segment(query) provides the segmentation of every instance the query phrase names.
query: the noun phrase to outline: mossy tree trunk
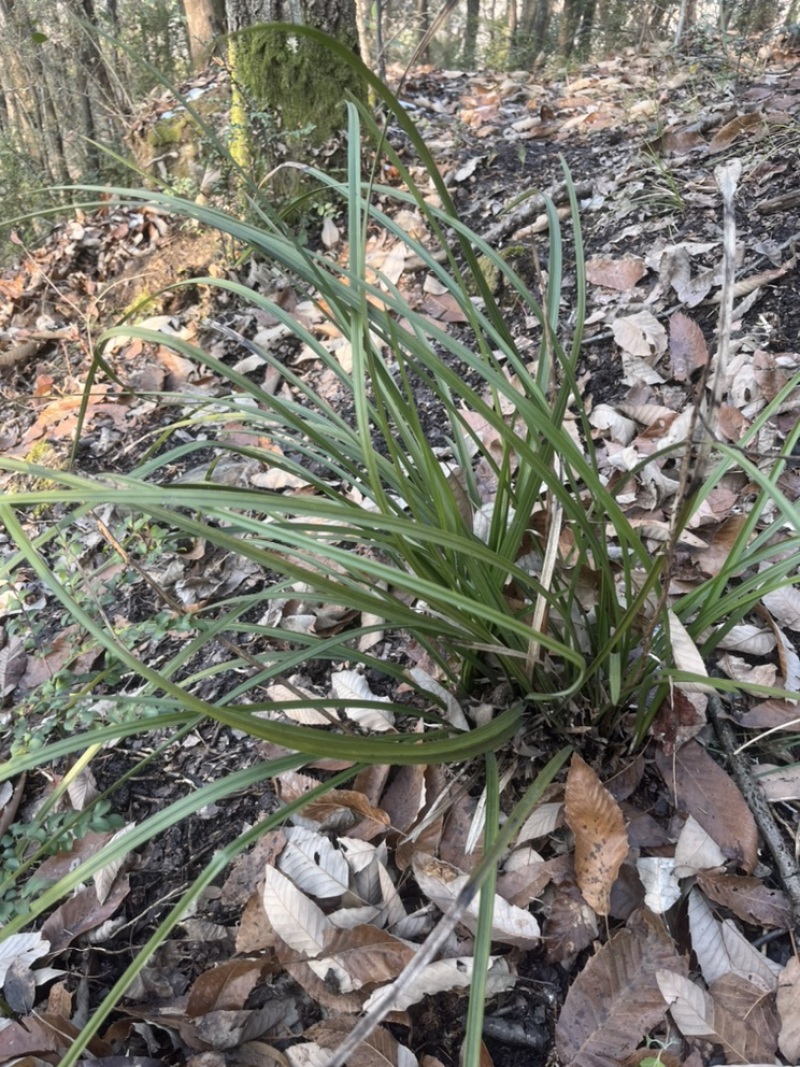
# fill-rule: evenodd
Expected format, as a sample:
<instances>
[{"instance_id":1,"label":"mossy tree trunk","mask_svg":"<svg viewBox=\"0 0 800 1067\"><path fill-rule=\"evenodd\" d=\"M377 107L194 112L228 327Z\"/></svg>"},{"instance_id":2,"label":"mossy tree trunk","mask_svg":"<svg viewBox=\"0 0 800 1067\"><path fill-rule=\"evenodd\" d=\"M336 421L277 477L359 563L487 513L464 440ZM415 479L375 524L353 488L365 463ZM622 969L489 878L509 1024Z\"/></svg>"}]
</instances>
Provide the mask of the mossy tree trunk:
<instances>
[{"instance_id":1,"label":"mossy tree trunk","mask_svg":"<svg viewBox=\"0 0 800 1067\"><path fill-rule=\"evenodd\" d=\"M279 22L307 25L323 31L354 52L359 51L355 0L227 0L227 17L231 43L229 56L236 86L241 89L241 100L234 99L233 120L244 129L248 126L246 110L248 101L260 111L268 114L277 136L268 138L274 144L258 145L263 154L266 147L267 165L270 170L283 160L270 151L280 143L283 158L308 162L314 159L314 149L336 135L345 125L344 103L349 94L366 100L366 89L352 67L324 45L301 35L279 30L268 24ZM240 162L247 162L243 146L234 144ZM295 176L283 175L291 181L297 181Z\"/></svg>"}]
</instances>

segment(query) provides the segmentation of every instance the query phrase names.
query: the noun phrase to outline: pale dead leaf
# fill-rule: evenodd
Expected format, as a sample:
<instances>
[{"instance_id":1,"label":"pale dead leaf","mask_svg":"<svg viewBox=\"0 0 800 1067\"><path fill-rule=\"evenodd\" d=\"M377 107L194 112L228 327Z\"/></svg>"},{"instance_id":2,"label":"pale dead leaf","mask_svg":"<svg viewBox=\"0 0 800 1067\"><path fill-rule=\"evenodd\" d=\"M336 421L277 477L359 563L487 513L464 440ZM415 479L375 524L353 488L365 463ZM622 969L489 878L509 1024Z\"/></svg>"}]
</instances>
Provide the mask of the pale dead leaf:
<instances>
[{"instance_id":1,"label":"pale dead leaf","mask_svg":"<svg viewBox=\"0 0 800 1067\"><path fill-rule=\"evenodd\" d=\"M73 807L77 811L83 811L99 794L95 777L90 767L85 767L75 776L70 775L67 788L68 794Z\"/></svg>"},{"instance_id":2,"label":"pale dead leaf","mask_svg":"<svg viewBox=\"0 0 800 1067\"><path fill-rule=\"evenodd\" d=\"M329 216L324 219L321 235L322 241L326 248L330 249L339 243L340 238L339 229Z\"/></svg>"},{"instance_id":3,"label":"pale dead leaf","mask_svg":"<svg viewBox=\"0 0 800 1067\"><path fill-rule=\"evenodd\" d=\"M722 1045L730 1062L753 1063L762 1058L758 1054L763 1043L748 1027L745 1019L736 1016L727 1010L709 994L683 976L670 971L657 971L657 977L662 994L667 1002L674 1021L684 1036L703 1038ZM751 1049L757 1054L751 1057Z\"/></svg>"},{"instance_id":4,"label":"pale dead leaf","mask_svg":"<svg viewBox=\"0 0 800 1067\"><path fill-rule=\"evenodd\" d=\"M286 827L285 834L287 844L278 858L277 867L302 891L322 899L340 897L349 889L350 868L344 855L334 847L328 838L321 833L300 827Z\"/></svg>"},{"instance_id":5,"label":"pale dead leaf","mask_svg":"<svg viewBox=\"0 0 800 1067\"><path fill-rule=\"evenodd\" d=\"M698 961L704 979L708 985L722 975L732 971L732 963L723 938L721 925L715 918L704 896L695 888L691 889L688 901L688 915L692 949Z\"/></svg>"},{"instance_id":6,"label":"pale dead leaf","mask_svg":"<svg viewBox=\"0 0 800 1067\"><path fill-rule=\"evenodd\" d=\"M575 869L577 883L585 899L598 914L607 915L611 888L629 849L627 834L623 816L619 806L594 772L576 753L570 765L565 790L565 819L575 837Z\"/></svg>"},{"instance_id":7,"label":"pale dead leaf","mask_svg":"<svg viewBox=\"0 0 800 1067\"><path fill-rule=\"evenodd\" d=\"M467 989L471 986L474 961L472 956L443 959L425 966L412 983L391 1001L390 1011L404 1011L427 996L458 989ZM490 966L486 976L486 988L487 996L492 996L512 988L516 984L517 978L511 971L507 959L503 957L490 957ZM384 990L378 988L363 1005L367 1012L374 1001L380 997Z\"/></svg>"},{"instance_id":8,"label":"pale dead leaf","mask_svg":"<svg viewBox=\"0 0 800 1067\"><path fill-rule=\"evenodd\" d=\"M683 825L676 846L674 859L676 877L681 878L688 877L701 870L723 867L726 859L724 853L706 831L690 814Z\"/></svg>"},{"instance_id":9,"label":"pale dead leaf","mask_svg":"<svg viewBox=\"0 0 800 1067\"><path fill-rule=\"evenodd\" d=\"M653 914L660 915L669 910L681 897L681 888L675 873L675 861L670 857L639 857L635 864L645 890L645 904Z\"/></svg>"},{"instance_id":10,"label":"pale dead leaf","mask_svg":"<svg viewBox=\"0 0 800 1067\"><path fill-rule=\"evenodd\" d=\"M633 288L645 274L647 269L642 259L633 255L628 255L617 259L597 256L589 258L585 263L586 277L590 283L624 292Z\"/></svg>"},{"instance_id":11,"label":"pale dead leaf","mask_svg":"<svg viewBox=\"0 0 800 1067\"><path fill-rule=\"evenodd\" d=\"M104 903L110 893L117 875L127 861L127 852L106 864L93 875L93 881L99 903ZM114 833L108 843L119 840L134 829L136 824L130 823Z\"/></svg>"},{"instance_id":12,"label":"pale dead leaf","mask_svg":"<svg viewBox=\"0 0 800 1067\"><path fill-rule=\"evenodd\" d=\"M792 630L800 630L800 589L794 585L785 585L769 593L762 598L762 602L780 625Z\"/></svg>"},{"instance_id":13,"label":"pale dead leaf","mask_svg":"<svg viewBox=\"0 0 800 1067\"><path fill-rule=\"evenodd\" d=\"M665 328L650 311L641 311L634 314L615 319L612 325L612 331L617 345L632 356L639 358L652 365L667 350L667 336Z\"/></svg>"},{"instance_id":14,"label":"pale dead leaf","mask_svg":"<svg viewBox=\"0 0 800 1067\"><path fill-rule=\"evenodd\" d=\"M281 938L290 948L311 958L315 957L323 950L325 930L332 929L332 925L320 908L296 888L288 878L275 868L267 866L262 899L265 911L270 923Z\"/></svg>"},{"instance_id":15,"label":"pale dead leaf","mask_svg":"<svg viewBox=\"0 0 800 1067\"><path fill-rule=\"evenodd\" d=\"M681 671L707 678L708 673L704 661L691 637L681 621L673 611L669 610L668 615L670 640L675 666ZM691 693L706 693L713 692L712 688L700 682L679 682L683 691Z\"/></svg>"},{"instance_id":16,"label":"pale dead leaf","mask_svg":"<svg viewBox=\"0 0 800 1067\"><path fill-rule=\"evenodd\" d=\"M521 844L525 842L547 836L563 825L565 820L564 811L564 804L560 802L545 802L538 805L524 823L516 839L516 844Z\"/></svg>"},{"instance_id":17,"label":"pale dead leaf","mask_svg":"<svg viewBox=\"0 0 800 1067\"><path fill-rule=\"evenodd\" d=\"M444 705L444 717L454 728L465 731L469 729L469 724L459 702L450 690L446 689L427 672L420 667L412 667L407 673L417 685L421 689L437 697Z\"/></svg>"},{"instance_id":18,"label":"pale dead leaf","mask_svg":"<svg viewBox=\"0 0 800 1067\"><path fill-rule=\"evenodd\" d=\"M352 706L348 706L343 710L347 717L358 723L366 729L383 732L392 729L395 717L393 712L359 706L359 702L389 702L389 697L377 697L371 690L364 676L355 670L343 670L332 674L330 680L332 694L335 698L354 702Z\"/></svg>"},{"instance_id":19,"label":"pale dead leaf","mask_svg":"<svg viewBox=\"0 0 800 1067\"><path fill-rule=\"evenodd\" d=\"M536 918L528 911L510 904L495 893L492 932L492 940L522 948L531 948L537 946L540 940L540 929ZM453 875L453 871L429 857L415 857L414 868L415 876L421 892L444 913L454 902L470 876L464 874ZM461 917L461 923L474 932L478 919L479 897L472 901Z\"/></svg>"},{"instance_id":20,"label":"pale dead leaf","mask_svg":"<svg viewBox=\"0 0 800 1067\"><path fill-rule=\"evenodd\" d=\"M738 651L757 656L766 656L775 648L776 642L775 637L768 631L751 624L742 624L732 627L720 640L717 647L730 651Z\"/></svg>"}]
</instances>

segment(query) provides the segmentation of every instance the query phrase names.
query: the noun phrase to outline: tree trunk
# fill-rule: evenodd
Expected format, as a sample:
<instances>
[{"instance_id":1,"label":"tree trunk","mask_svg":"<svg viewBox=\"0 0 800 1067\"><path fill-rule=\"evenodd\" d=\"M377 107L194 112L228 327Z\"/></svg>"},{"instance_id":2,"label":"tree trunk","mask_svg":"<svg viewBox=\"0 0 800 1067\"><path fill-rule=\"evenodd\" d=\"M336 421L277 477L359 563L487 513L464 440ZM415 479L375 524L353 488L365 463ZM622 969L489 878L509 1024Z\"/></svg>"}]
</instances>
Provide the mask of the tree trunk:
<instances>
[{"instance_id":1,"label":"tree trunk","mask_svg":"<svg viewBox=\"0 0 800 1067\"><path fill-rule=\"evenodd\" d=\"M476 48L480 9L480 0L467 0L466 20L462 65L469 70L474 69L476 58Z\"/></svg>"},{"instance_id":2,"label":"tree trunk","mask_svg":"<svg viewBox=\"0 0 800 1067\"><path fill-rule=\"evenodd\" d=\"M426 64L430 62L430 49L428 44L420 51L420 47L425 40L430 26L430 12L428 0L415 0L416 28L417 32L416 53L420 62Z\"/></svg>"},{"instance_id":3,"label":"tree trunk","mask_svg":"<svg viewBox=\"0 0 800 1067\"><path fill-rule=\"evenodd\" d=\"M320 29L357 54L358 42L355 0L227 0L228 27L233 33L229 55L235 91L231 121L244 133L235 146L236 159L249 167L251 154L246 143L249 123L248 107L271 118L257 149L269 172L286 159L312 163L314 148L339 134L346 124L345 101L349 94L366 101L366 88L360 75L330 47L310 38L273 28L269 22L297 23ZM276 178L276 183L297 184L297 172L282 171Z\"/></svg>"},{"instance_id":4,"label":"tree trunk","mask_svg":"<svg viewBox=\"0 0 800 1067\"><path fill-rule=\"evenodd\" d=\"M197 68L205 64L214 51L214 43L226 32L225 0L183 0L183 6L186 22L192 67Z\"/></svg>"}]
</instances>

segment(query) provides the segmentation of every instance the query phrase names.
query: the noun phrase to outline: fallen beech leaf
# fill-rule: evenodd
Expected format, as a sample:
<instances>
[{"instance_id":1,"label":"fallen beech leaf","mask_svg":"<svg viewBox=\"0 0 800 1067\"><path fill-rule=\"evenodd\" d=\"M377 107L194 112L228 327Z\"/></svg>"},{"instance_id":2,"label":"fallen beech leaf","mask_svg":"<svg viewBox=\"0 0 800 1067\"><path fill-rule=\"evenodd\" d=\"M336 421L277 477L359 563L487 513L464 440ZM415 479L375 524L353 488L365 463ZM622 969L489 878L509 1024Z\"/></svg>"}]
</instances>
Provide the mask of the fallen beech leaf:
<instances>
[{"instance_id":1,"label":"fallen beech leaf","mask_svg":"<svg viewBox=\"0 0 800 1067\"><path fill-rule=\"evenodd\" d=\"M733 966L724 942L721 925L714 916L704 896L694 887L690 892L688 902L688 915L692 949L698 961L703 978L708 985L722 975L730 972Z\"/></svg>"},{"instance_id":2,"label":"fallen beech leaf","mask_svg":"<svg viewBox=\"0 0 800 1067\"><path fill-rule=\"evenodd\" d=\"M638 356L649 364L654 364L667 348L667 332L651 311L642 311L631 315L615 319L612 325L612 330L617 346L633 356Z\"/></svg>"},{"instance_id":3,"label":"fallen beech leaf","mask_svg":"<svg viewBox=\"0 0 800 1067\"><path fill-rule=\"evenodd\" d=\"M528 911L510 904L499 895L495 894L492 928L492 940L522 948L530 948L538 945L540 938L540 929L536 918ZM420 889L443 913L453 904L469 877L466 873L453 876L452 869L444 867L430 857L421 856L414 861L414 873ZM479 898L475 898L465 911L460 922L474 932L478 917Z\"/></svg>"},{"instance_id":4,"label":"fallen beech leaf","mask_svg":"<svg viewBox=\"0 0 800 1067\"><path fill-rule=\"evenodd\" d=\"M372 925L360 925L350 929L329 930L325 938L325 947L320 957L308 962L311 968L323 981L330 981L332 975L337 984L339 991L345 994L361 989L365 985L393 981L416 955L416 948Z\"/></svg>"},{"instance_id":5,"label":"fallen beech leaf","mask_svg":"<svg viewBox=\"0 0 800 1067\"><path fill-rule=\"evenodd\" d=\"M353 701L353 705L343 708L345 715L366 729L380 731L390 730L394 723L394 714L391 710L382 711L376 708L359 706L361 702L388 702L390 698L376 696L371 690L365 677L356 670L344 670L332 674L330 680L332 695L338 699Z\"/></svg>"},{"instance_id":6,"label":"fallen beech leaf","mask_svg":"<svg viewBox=\"0 0 800 1067\"><path fill-rule=\"evenodd\" d=\"M101 904L94 886L87 886L66 899L44 922L41 933L50 943L52 953L62 952L78 937L98 928L115 913L129 892L129 882L127 874L115 880L111 891Z\"/></svg>"},{"instance_id":7,"label":"fallen beech leaf","mask_svg":"<svg viewBox=\"0 0 800 1067\"><path fill-rule=\"evenodd\" d=\"M575 837L575 870L577 883L585 899L598 914L607 915L611 888L629 849L629 845L622 812L610 793L602 785L598 777L579 755L574 754L568 773L565 792L565 818Z\"/></svg>"},{"instance_id":8,"label":"fallen beech leaf","mask_svg":"<svg viewBox=\"0 0 800 1067\"><path fill-rule=\"evenodd\" d=\"M749 874L757 860L758 832L751 812L735 783L696 740L689 740L670 757L661 747L656 750L656 764L665 783L675 794L677 804L691 814L719 846L728 858L733 859Z\"/></svg>"},{"instance_id":9,"label":"fallen beech leaf","mask_svg":"<svg viewBox=\"0 0 800 1067\"><path fill-rule=\"evenodd\" d=\"M318 955L324 948L324 933L333 926L320 908L301 892L288 878L275 868L267 866L262 900L267 917L277 933L290 948L312 958Z\"/></svg>"},{"instance_id":10,"label":"fallen beech leaf","mask_svg":"<svg viewBox=\"0 0 800 1067\"><path fill-rule=\"evenodd\" d=\"M674 1021L684 1036L705 1038L723 1046L731 1062L752 1064L762 1057L750 1055L753 1046L761 1043L748 1027L744 1020L735 1016L724 1008L709 994L683 976L672 971L658 970L657 975L659 987L668 1005Z\"/></svg>"},{"instance_id":11,"label":"fallen beech leaf","mask_svg":"<svg viewBox=\"0 0 800 1067\"><path fill-rule=\"evenodd\" d=\"M591 945L599 935L597 915L584 898L570 873L567 877L555 877L556 891L549 905L543 927L543 938L548 962L560 964L568 969L578 953Z\"/></svg>"},{"instance_id":12,"label":"fallen beech leaf","mask_svg":"<svg viewBox=\"0 0 800 1067\"><path fill-rule=\"evenodd\" d=\"M685 878L699 871L723 866L725 861L724 854L717 844L690 814L682 827L676 846L674 859L677 878Z\"/></svg>"},{"instance_id":13,"label":"fallen beech leaf","mask_svg":"<svg viewBox=\"0 0 800 1067\"><path fill-rule=\"evenodd\" d=\"M339 897L348 891L350 870L344 855L334 847L326 835L300 827L286 827L285 834L287 843L277 860L277 867L302 891L321 899Z\"/></svg>"},{"instance_id":14,"label":"fallen beech leaf","mask_svg":"<svg viewBox=\"0 0 800 1067\"><path fill-rule=\"evenodd\" d=\"M696 645L681 621L671 609L668 614L670 642L675 665L679 670L702 677L707 677L708 672ZM679 683L681 688L687 693L708 693L712 691L710 687L701 682L687 681Z\"/></svg>"},{"instance_id":15,"label":"fallen beech leaf","mask_svg":"<svg viewBox=\"0 0 800 1067\"><path fill-rule=\"evenodd\" d=\"M708 351L702 331L692 319L680 312L675 312L669 320L669 348L673 377L681 382L690 380L693 373L706 365L708 361Z\"/></svg>"},{"instance_id":16,"label":"fallen beech leaf","mask_svg":"<svg viewBox=\"0 0 800 1067\"><path fill-rule=\"evenodd\" d=\"M783 801L800 799L800 764L794 764L789 767L779 767L768 764L758 764L758 771L759 783L767 800L774 803Z\"/></svg>"},{"instance_id":17,"label":"fallen beech leaf","mask_svg":"<svg viewBox=\"0 0 800 1067\"><path fill-rule=\"evenodd\" d=\"M679 957L660 919L642 911L629 918L628 925L617 933L591 957L571 985L559 1018L556 1030L556 1047L560 1063L567 1067L587 1067L622 1063L639 1045L643 1035L663 1022L666 1008L656 980L656 969L673 969L680 974L687 973L687 961Z\"/></svg>"},{"instance_id":18,"label":"fallen beech leaf","mask_svg":"<svg viewBox=\"0 0 800 1067\"><path fill-rule=\"evenodd\" d=\"M777 1007L781 1021L781 1026L778 1042L781 1053L791 1063L797 1063L800 1058L800 959L794 955L787 963L778 980L777 997Z\"/></svg>"},{"instance_id":19,"label":"fallen beech leaf","mask_svg":"<svg viewBox=\"0 0 800 1067\"><path fill-rule=\"evenodd\" d=\"M428 965L391 1001L389 1011L404 1011L427 996L459 989L467 989L471 986L474 961L471 956L442 959ZM488 997L512 988L517 983L517 977L511 970L506 957L489 957L490 965L486 977L486 990ZM368 1011L374 1002L384 993L386 989L377 989L365 1003L363 1008Z\"/></svg>"},{"instance_id":20,"label":"fallen beech leaf","mask_svg":"<svg viewBox=\"0 0 800 1067\"><path fill-rule=\"evenodd\" d=\"M733 874L722 871L698 871L697 878L698 886L708 898L730 910L745 922L787 929L791 924L791 909L786 895L780 890L769 888L758 878Z\"/></svg>"},{"instance_id":21,"label":"fallen beech leaf","mask_svg":"<svg viewBox=\"0 0 800 1067\"><path fill-rule=\"evenodd\" d=\"M736 117L727 123L714 135L709 143L708 150L710 154L715 154L726 150L736 138L745 132L761 130L765 125L763 117L757 112L747 112Z\"/></svg>"},{"instance_id":22,"label":"fallen beech leaf","mask_svg":"<svg viewBox=\"0 0 800 1067\"><path fill-rule=\"evenodd\" d=\"M733 970L752 981L760 981L766 991L773 991L776 987L778 977L781 972L781 966L767 956L759 952L751 942L747 940L731 919L724 919L721 925L723 940L730 959Z\"/></svg>"},{"instance_id":23,"label":"fallen beech leaf","mask_svg":"<svg viewBox=\"0 0 800 1067\"><path fill-rule=\"evenodd\" d=\"M627 255L618 259L596 256L587 260L585 266L587 282L624 292L632 289L645 274L647 270L643 260L637 256Z\"/></svg>"},{"instance_id":24,"label":"fallen beech leaf","mask_svg":"<svg viewBox=\"0 0 800 1067\"><path fill-rule=\"evenodd\" d=\"M401 1044L383 1027L378 1027L348 1058L348 1067L417 1067L417 1059L407 1047ZM329 1058L331 1053L348 1035L352 1027L351 1020L333 1017L316 1024L307 1030L305 1035L325 1050L325 1060Z\"/></svg>"},{"instance_id":25,"label":"fallen beech leaf","mask_svg":"<svg viewBox=\"0 0 800 1067\"><path fill-rule=\"evenodd\" d=\"M765 996L763 988L759 983L751 982L739 974L729 973L723 975L710 986L709 991L715 1002L733 1017L744 1021L747 1033L747 1051L751 1062L775 1063L780 1022L772 996Z\"/></svg>"},{"instance_id":26,"label":"fallen beech leaf","mask_svg":"<svg viewBox=\"0 0 800 1067\"><path fill-rule=\"evenodd\" d=\"M194 982L189 993L186 1012L189 1017L197 1017L215 1011L234 1011L242 1009L250 993L260 979L265 964L263 960L229 960L202 973Z\"/></svg>"}]
</instances>

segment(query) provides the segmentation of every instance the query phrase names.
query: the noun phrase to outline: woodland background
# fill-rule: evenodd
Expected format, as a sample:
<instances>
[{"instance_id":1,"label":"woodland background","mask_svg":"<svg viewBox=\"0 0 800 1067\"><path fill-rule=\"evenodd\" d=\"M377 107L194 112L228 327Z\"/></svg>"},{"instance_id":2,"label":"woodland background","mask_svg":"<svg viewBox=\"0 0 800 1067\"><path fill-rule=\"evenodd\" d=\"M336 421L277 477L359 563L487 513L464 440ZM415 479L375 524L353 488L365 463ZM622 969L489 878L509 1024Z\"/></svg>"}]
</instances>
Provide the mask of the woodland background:
<instances>
[{"instance_id":1,"label":"woodland background","mask_svg":"<svg viewBox=\"0 0 800 1067\"><path fill-rule=\"evenodd\" d=\"M389 64L416 61L447 68L511 70L544 68L549 62L575 63L597 54L619 53L622 48L670 42L700 49L722 33L723 47L736 51L738 41L761 34L766 49L778 35L798 32L800 0L722 0L708 4L698 0L482 0L448 0L440 7L423 0L182 0L0 0L0 186L6 223L53 201L47 187L75 182L132 182L123 161L130 156L125 138L138 102L161 81L174 85L224 47L225 32L265 20L306 21L328 30L337 21L357 27L361 56L382 76Z\"/></svg>"}]
</instances>

